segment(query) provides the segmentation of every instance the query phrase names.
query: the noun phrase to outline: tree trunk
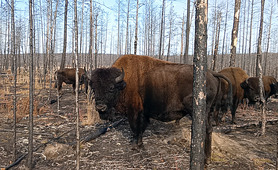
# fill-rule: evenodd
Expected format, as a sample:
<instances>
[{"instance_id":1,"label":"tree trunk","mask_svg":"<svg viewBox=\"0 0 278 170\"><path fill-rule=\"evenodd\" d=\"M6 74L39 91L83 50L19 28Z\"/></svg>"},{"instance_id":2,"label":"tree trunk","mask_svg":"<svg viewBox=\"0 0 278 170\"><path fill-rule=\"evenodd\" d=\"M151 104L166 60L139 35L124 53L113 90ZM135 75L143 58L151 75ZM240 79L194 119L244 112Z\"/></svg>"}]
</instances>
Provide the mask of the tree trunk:
<instances>
[{"instance_id":1,"label":"tree trunk","mask_svg":"<svg viewBox=\"0 0 278 170\"><path fill-rule=\"evenodd\" d=\"M33 127L33 95L34 91L33 82L33 22L32 5L32 0L29 0L29 24L30 30L29 35L30 41L29 39L30 55L29 60L30 58L29 67L29 130L28 147L28 168L31 169L32 169L33 165Z\"/></svg>"},{"instance_id":2,"label":"tree trunk","mask_svg":"<svg viewBox=\"0 0 278 170\"><path fill-rule=\"evenodd\" d=\"M186 35L185 50L183 62L184 64L188 64L189 62L188 54L189 50L189 42L190 26L190 0L187 0L187 13L186 28Z\"/></svg>"},{"instance_id":3,"label":"tree trunk","mask_svg":"<svg viewBox=\"0 0 278 170\"><path fill-rule=\"evenodd\" d=\"M121 5L121 1L119 0L118 1L118 32L117 47L117 57L121 56L120 55L120 47L121 49L120 40L120 15L121 7L120 9Z\"/></svg>"},{"instance_id":4,"label":"tree trunk","mask_svg":"<svg viewBox=\"0 0 278 170\"><path fill-rule=\"evenodd\" d=\"M267 75L267 71L268 59L268 54L270 43L271 28L272 21L273 7L272 5L271 8L269 23L268 26L269 26L268 29L267 46L265 57L264 68L264 72L263 70L264 75Z\"/></svg>"},{"instance_id":5,"label":"tree trunk","mask_svg":"<svg viewBox=\"0 0 278 170\"><path fill-rule=\"evenodd\" d=\"M138 16L139 4L139 0L137 0L136 15L136 19L135 34L134 49L134 54L136 55L137 54L137 50L138 36Z\"/></svg>"},{"instance_id":6,"label":"tree trunk","mask_svg":"<svg viewBox=\"0 0 278 170\"><path fill-rule=\"evenodd\" d=\"M192 121L191 142L190 165L190 170L204 169L204 165L205 161L204 162L205 155L204 151L205 147L205 141L207 117L206 112L206 87L206 83L207 60L207 0L197 0L196 7L195 26L195 30L194 61L193 65L194 67L193 72L194 70L193 79L193 106Z\"/></svg>"},{"instance_id":7,"label":"tree trunk","mask_svg":"<svg viewBox=\"0 0 278 170\"><path fill-rule=\"evenodd\" d=\"M231 49L230 66L231 67L235 67L236 48L237 44L238 30L239 23L240 9L241 0L235 0L234 18L234 20L232 32L232 36Z\"/></svg>"},{"instance_id":8,"label":"tree trunk","mask_svg":"<svg viewBox=\"0 0 278 170\"><path fill-rule=\"evenodd\" d=\"M76 101L75 99L76 105L76 141L76 145L77 143L76 150L76 169L79 170L80 168L80 140L79 123L79 93L78 95L79 87L79 78L78 73L79 69L78 54L78 31L77 14L77 0L74 0L74 22L75 42L74 52L75 58L76 72L75 77L76 75L75 89Z\"/></svg>"},{"instance_id":9,"label":"tree trunk","mask_svg":"<svg viewBox=\"0 0 278 170\"><path fill-rule=\"evenodd\" d=\"M65 6L64 21L64 36L63 47L63 51L60 65L60 69L61 69L65 68L66 56L67 40L67 21L68 5L68 0L65 0Z\"/></svg>"},{"instance_id":10,"label":"tree trunk","mask_svg":"<svg viewBox=\"0 0 278 170\"><path fill-rule=\"evenodd\" d=\"M250 29L249 37L250 35L249 40L249 50L248 57L249 55L249 60L251 60L251 56L252 42L252 33L253 19L253 14L254 0L252 0L251 9L251 17L250 26L249 25ZM252 71L252 64L249 64L249 65L248 69L250 74Z\"/></svg>"},{"instance_id":11,"label":"tree trunk","mask_svg":"<svg viewBox=\"0 0 278 170\"><path fill-rule=\"evenodd\" d=\"M129 29L128 30L129 26L129 12L130 4L130 0L128 0L128 4L127 7L128 5L127 10L127 20L126 31L126 35L125 50L125 54L126 54L130 53L128 51L128 35L129 31L128 33Z\"/></svg>"},{"instance_id":12,"label":"tree trunk","mask_svg":"<svg viewBox=\"0 0 278 170\"><path fill-rule=\"evenodd\" d=\"M181 46L180 59L180 63L183 63L182 59L183 49L183 43L184 39L183 41L184 35L184 13L183 15L182 24L181 37Z\"/></svg>"},{"instance_id":13,"label":"tree trunk","mask_svg":"<svg viewBox=\"0 0 278 170\"><path fill-rule=\"evenodd\" d=\"M15 52L16 48L15 43L15 27L14 10L14 0L11 0L11 33L12 31L11 40L11 44L12 42L11 48L12 52L11 53L13 58L14 72L13 70L14 76L14 87L13 104L13 108L14 124L13 149L13 160L15 161L17 159L16 152L16 109L17 111L16 102L17 104L16 98L17 100L16 96L17 92L16 94L17 86L16 88L17 78L17 57Z\"/></svg>"},{"instance_id":14,"label":"tree trunk","mask_svg":"<svg viewBox=\"0 0 278 170\"><path fill-rule=\"evenodd\" d=\"M214 54L213 61L213 71L217 70L216 69L216 65L217 61L218 50L219 38L220 33L221 17L221 11L218 11L217 18L216 28L215 41L214 53L213 56Z\"/></svg>"},{"instance_id":15,"label":"tree trunk","mask_svg":"<svg viewBox=\"0 0 278 170\"><path fill-rule=\"evenodd\" d=\"M162 59L161 50L162 52L162 46L163 36L162 38L163 34L163 30L164 28L163 27L164 23L163 25L164 21L164 12L165 4L165 0L163 0L162 9L161 21L160 34L159 49L159 59Z\"/></svg>"},{"instance_id":16,"label":"tree trunk","mask_svg":"<svg viewBox=\"0 0 278 170\"><path fill-rule=\"evenodd\" d=\"M227 20L228 15L229 3L227 0L227 9L226 7L227 11L226 9L225 23L224 30L223 39L222 50L221 65L221 70L224 66L224 53L225 45L226 41L225 43L226 37L226 32L227 24L228 20L227 22L228 18Z\"/></svg>"},{"instance_id":17,"label":"tree trunk","mask_svg":"<svg viewBox=\"0 0 278 170\"><path fill-rule=\"evenodd\" d=\"M96 15L96 19L95 34L95 57L94 55L95 59L95 68L99 67L98 66L97 64L98 56L97 57L98 53L97 40L97 33L98 35L97 30L97 26L98 16L98 12Z\"/></svg>"},{"instance_id":18,"label":"tree trunk","mask_svg":"<svg viewBox=\"0 0 278 170\"><path fill-rule=\"evenodd\" d=\"M263 23L264 5L264 1L266 0L261 0L261 12L260 27L258 40L257 57L257 63L256 76L260 77L259 78L260 96L261 104L262 108L261 112L262 124L262 135L265 135L266 118L265 107L264 89L262 78L262 54L261 45L263 29Z\"/></svg>"}]
</instances>

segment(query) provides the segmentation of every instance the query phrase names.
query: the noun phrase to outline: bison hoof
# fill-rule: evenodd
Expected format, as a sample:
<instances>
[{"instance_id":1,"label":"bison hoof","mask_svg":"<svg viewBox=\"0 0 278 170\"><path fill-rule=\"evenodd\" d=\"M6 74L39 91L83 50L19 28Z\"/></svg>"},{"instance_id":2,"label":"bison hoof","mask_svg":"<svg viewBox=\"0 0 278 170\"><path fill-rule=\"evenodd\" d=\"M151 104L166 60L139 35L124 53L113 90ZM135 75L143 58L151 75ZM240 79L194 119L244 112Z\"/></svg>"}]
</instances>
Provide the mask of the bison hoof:
<instances>
[{"instance_id":1,"label":"bison hoof","mask_svg":"<svg viewBox=\"0 0 278 170\"><path fill-rule=\"evenodd\" d=\"M143 147L144 149L144 146L142 142L137 144L138 143L133 142L135 143L132 143L132 150L134 150L138 151L142 149Z\"/></svg>"}]
</instances>

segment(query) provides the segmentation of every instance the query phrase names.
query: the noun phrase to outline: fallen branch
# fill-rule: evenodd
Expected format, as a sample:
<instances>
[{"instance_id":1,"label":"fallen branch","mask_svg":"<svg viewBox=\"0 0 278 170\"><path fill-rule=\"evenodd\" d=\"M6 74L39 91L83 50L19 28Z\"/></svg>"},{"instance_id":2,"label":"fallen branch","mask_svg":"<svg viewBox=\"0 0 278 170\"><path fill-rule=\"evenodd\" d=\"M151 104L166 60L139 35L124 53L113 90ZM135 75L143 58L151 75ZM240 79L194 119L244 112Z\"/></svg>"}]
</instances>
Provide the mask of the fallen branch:
<instances>
[{"instance_id":1,"label":"fallen branch","mask_svg":"<svg viewBox=\"0 0 278 170\"><path fill-rule=\"evenodd\" d=\"M216 132L228 133L232 131L233 130L240 128L246 128L254 126L254 127L259 126L261 126L261 121L256 121L252 122L242 124L230 125L229 125L226 127L213 127L213 131ZM278 119L270 119L272 120L267 120L266 125L272 125L278 123Z\"/></svg>"},{"instance_id":2,"label":"fallen branch","mask_svg":"<svg viewBox=\"0 0 278 170\"><path fill-rule=\"evenodd\" d=\"M55 138L50 139L45 143L41 144L34 149L33 152L37 151L37 150L43 146L47 145L48 143L52 143L54 141L59 139L66 134L74 130L75 128L71 129L70 130L65 132L59 136ZM21 156L13 163L5 168L5 170L7 170L11 168L21 162L28 154L28 152L26 153Z\"/></svg>"},{"instance_id":3,"label":"fallen branch","mask_svg":"<svg viewBox=\"0 0 278 170\"><path fill-rule=\"evenodd\" d=\"M84 143L92 140L95 139L101 135L104 134L111 129L116 127L117 126L123 121L126 119L121 119L113 123L107 127L101 128L99 129L95 132L91 134L90 134L83 139L82 138L81 143Z\"/></svg>"}]
</instances>

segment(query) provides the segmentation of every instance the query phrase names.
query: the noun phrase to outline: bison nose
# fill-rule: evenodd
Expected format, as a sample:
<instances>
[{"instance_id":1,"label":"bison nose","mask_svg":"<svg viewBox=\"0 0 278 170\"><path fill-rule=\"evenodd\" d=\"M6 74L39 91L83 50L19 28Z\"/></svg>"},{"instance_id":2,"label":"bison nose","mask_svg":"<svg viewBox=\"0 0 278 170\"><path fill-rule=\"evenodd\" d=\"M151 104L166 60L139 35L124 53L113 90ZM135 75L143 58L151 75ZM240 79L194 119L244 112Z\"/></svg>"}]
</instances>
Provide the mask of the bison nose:
<instances>
[{"instance_id":1,"label":"bison nose","mask_svg":"<svg viewBox=\"0 0 278 170\"><path fill-rule=\"evenodd\" d=\"M97 104L96 107L97 111L99 111L103 112L107 110L107 105L103 104Z\"/></svg>"}]
</instances>

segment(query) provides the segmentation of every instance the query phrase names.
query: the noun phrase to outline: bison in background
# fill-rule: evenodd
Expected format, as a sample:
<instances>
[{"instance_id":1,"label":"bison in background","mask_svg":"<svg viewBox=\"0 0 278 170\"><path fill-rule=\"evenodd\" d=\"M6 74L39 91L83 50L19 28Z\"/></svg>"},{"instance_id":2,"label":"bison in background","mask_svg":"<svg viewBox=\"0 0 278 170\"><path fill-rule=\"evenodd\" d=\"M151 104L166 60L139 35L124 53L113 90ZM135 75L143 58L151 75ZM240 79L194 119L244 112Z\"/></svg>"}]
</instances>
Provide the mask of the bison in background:
<instances>
[{"instance_id":1,"label":"bison in background","mask_svg":"<svg viewBox=\"0 0 278 170\"><path fill-rule=\"evenodd\" d=\"M242 89L240 84L246 80L249 77L244 70L238 67L227 67L229 68L225 68L219 72L221 74L225 76L231 81L232 85L232 93L233 91L232 100L233 100L232 103L231 111L232 117L232 123L235 123L235 116L238 105L243 100L244 96L244 90ZM222 88L224 89L222 90L227 91L228 87L227 86ZM224 117L222 116L224 115L219 115L220 118Z\"/></svg>"},{"instance_id":2,"label":"bison in background","mask_svg":"<svg viewBox=\"0 0 278 170\"><path fill-rule=\"evenodd\" d=\"M142 140L142 136L149 122L149 119L152 118L163 121L170 121L179 119L188 114L192 114L192 97L193 75L193 66L176 64L160 60L145 56L128 55L124 55L115 62L111 68L100 68L93 71L90 78L89 83L95 94L96 108L99 112L101 119L113 119L116 112L126 114L133 134L133 139L132 143L135 148L139 147L143 144ZM207 128L206 141L205 148L206 158L209 159L211 154L211 138L212 128L209 120L213 105L217 99L219 80L216 72L215 75L211 71L207 71L207 107L208 119L206 120ZM225 76L217 74L224 79Z\"/></svg>"},{"instance_id":3,"label":"bison in background","mask_svg":"<svg viewBox=\"0 0 278 170\"><path fill-rule=\"evenodd\" d=\"M260 101L260 94L259 81L259 77L250 77L240 84L242 85L241 86L244 90L244 94L249 100L250 104L253 104ZM266 101L267 101L270 96L275 95L275 97L278 93L278 84L275 78L271 76L264 76L262 77L264 88L264 92L265 90L264 97Z\"/></svg>"},{"instance_id":4,"label":"bison in background","mask_svg":"<svg viewBox=\"0 0 278 170\"><path fill-rule=\"evenodd\" d=\"M55 84L55 88L58 88L59 95L61 95L61 91L63 82L67 84L72 84L73 90L73 92L75 92L76 82L76 69L74 68L65 68L63 69L57 70L55 73L56 80ZM85 68L79 68L78 71L79 81L79 85L85 84L85 90L87 93L88 83L88 79L87 77Z\"/></svg>"}]
</instances>

